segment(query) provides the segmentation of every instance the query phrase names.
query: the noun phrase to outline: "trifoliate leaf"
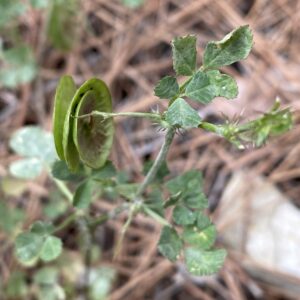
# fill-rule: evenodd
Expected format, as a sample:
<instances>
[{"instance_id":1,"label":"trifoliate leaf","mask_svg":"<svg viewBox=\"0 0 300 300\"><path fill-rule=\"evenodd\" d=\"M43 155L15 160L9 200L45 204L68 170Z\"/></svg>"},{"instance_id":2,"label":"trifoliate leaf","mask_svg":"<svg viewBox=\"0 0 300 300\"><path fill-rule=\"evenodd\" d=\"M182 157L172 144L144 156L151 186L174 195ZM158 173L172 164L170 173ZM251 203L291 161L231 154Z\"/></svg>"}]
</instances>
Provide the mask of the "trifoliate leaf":
<instances>
[{"instance_id":1,"label":"trifoliate leaf","mask_svg":"<svg viewBox=\"0 0 300 300\"><path fill-rule=\"evenodd\" d=\"M180 98L177 98L168 109L165 115L165 119L169 124L173 126L177 126L184 129L192 128L196 128L200 125L201 119L197 111L192 108L184 99Z\"/></svg>"},{"instance_id":2,"label":"trifoliate leaf","mask_svg":"<svg viewBox=\"0 0 300 300\"><path fill-rule=\"evenodd\" d=\"M179 93L179 86L177 82L176 78L169 76L165 76L167 77L162 78L155 87L154 91L156 96L162 99L170 99L177 96Z\"/></svg>"},{"instance_id":3,"label":"trifoliate leaf","mask_svg":"<svg viewBox=\"0 0 300 300\"><path fill-rule=\"evenodd\" d=\"M9 169L11 175L17 178L24 179L34 179L40 175L42 171L43 167L43 164L41 160L37 158L27 158L25 159L21 159L14 162L10 164Z\"/></svg>"},{"instance_id":4,"label":"trifoliate leaf","mask_svg":"<svg viewBox=\"0 0 300 300\"><path fill-rule=\"evenodd\" d=\"M206 250L210 249L213 245L215 243L216 235L216 229L214 225L210 225L210 226L202 230L200 230L195 226L189 226L184 229L183 236L184 241L189 244L192 246Z\"/></svg>"},{"instance_id":5,"label":"trifoliate leaf","mask_svg":"<svg viewBox=\"0 0 300 300\"><path fill-rule=\"evenodd\" d=\"M9 143L11 148L18 154L25 157L34 157L40 159L48 164L52 164L57 158L56 149L55 151L54 141L52 133L46 131L39 127L35 126L26 126L16 131L11 138Z\"/></svg>"},{"instance_id":6,"label":"trifoliate leaf","mask_svg":"<svg viewBox=\"0 0 300 300\"><path fill-rule=\"evenodd\" d=\"M81 183L77 188L74 195L73 201L73 205L78 208L84 209L89 207L89 206L92 201L92 199L94 188L96 184L93 180L89 179Z\"/></svg>"},{"instance_id":7,"label":"trifoliate leaf","mask_svg":"<svg viewBox=\"0 0 300 300\"><path fill-rule=\"evenodd\" d=\"M46 262L51 261L55 259L61 254L62 250L62 243L60 239L56 237L52 236L48 236L45 240L41 249L40 256L41 259Z\"/></svg>"},{"instance_id":8,"label":"trifoliate leaf","mask_svg":"<svg viewBox=\"0 0 300 300\"><path fill-rule=\"evenodd\" d=\"M173 63L173 67L176 72L177 75L184 75L188 76L193 74L196 69L196 37L192 35L187 36L175 38L172 42Z\"/></svg>"},{"instance_id":9,"label":"trifoliate leaf","mask_svg":"<svg viewBox=\"0 0 300 300\"><path fill-rule=\"evenodd\" d=\"M164 226L162 230L159 242L158 243L158 249L162 255L169 259L169 260L173 262L177 260L179 257L181 250L183 246L182 242L175 229L172 228L168 226Z\"/></svg>"},{"instance_id":10,"label":"trifoliate leaf","mask_svg":"<svg viewBox=\"0 0 300 300\"><path fill-rule=\"evenodd\" d=\"M208 202L206 197L202 190L202 179L201 172L196 170L192 170L170 180L166 184L167 188L173 196L179 197L184 204L190 208L204 209L208 207Z\"/></svg>"},{"instance_id":11,"label":"trifoliate leaf","mask_svg":"<svg viewBox=\"0 0 300 300\"><path fill-rule=\"evenodd\" d=\"M228 99L232 99L237 97L238 93L238 89L236 81L230 76L226 74L222 74L217 70L211 70L206 73L209 77L211 84L212 84L216 86L216 96L224 97Z\"/></svg>"},{"instance_id":12,"label":"trifoliate leaf","mask_svg":"<svg viewBox=\"0 0 300 300\"><path fill-rule=\"evenodd\" d=\"M213 68L218 68L224 66L229 65L240 60L245 59L248 55L252 47L253 42L253 38L252 33L248 25L244 25L234 30L228 34L220 41L213 41L208 43L205 49L203 60L203 65L204 69Z\"/></svg>"},{"instance_id":13,"label":"trifoliate leaf","mask_svg":"<svg viewBox=\"0 0 300 300\"><path fill-rule=\"evenodd\" d=\"M186 87L185 91L185 95L190 98L196 101L206 104L212 101L216 96L218 91L215 85L211 83L211 82L207 74L201 71L198 71L192 78L191 80Z\"/></svg>"},{"instance_id":14,"label":"trifoliate leaf","mask_svg":"<svg viewBox=\"0 0 300 300\"><path fill-rule=\"evenodd\" d=\"M14 88L20 84L26 83L32 81L35 77L37 72L37 68L33 53L31 49L27 46L21 46L13 48L7 50L3 50L1 54L3 60L3 64L0 71L0 85L10 88Z\"/></svg>"},{"instance_id":15,"label":"trifoliate leaf","mask_svg":"<svg viewBox=\"0 0 300 300\"><path fill-rule=\"evenodd\" d=\"M176 224L181 225L190 225L194 223L196 219L196 213L192 211L186 207L182 205L176 205L173 211L173 219Z\"/></svg>"},{"instance_id":16,"label":"trifoliate leaf","mask_svg":"<svg viewBox=\"0 0 300 300\"><path fill-rule=\"evenodd\" d=\"M221 268L223 266L226 255L226 250L222 249L207 251L201 250L194 248L186 248L185 251L185 261L189 272L196 276L205 276L212 275L218 272Z\"/></svg>"},{"instance_id":17,"label":"trifoliate leaf","mask_svg":"<svg viewBox=\"0 0 300 300\"><path fill-rule=\"evenodd\" d=\"M26 264L38 259L41 250L43 245L44 240L43 237L35 233L30 232L26 232L18 235L15 243L16 255L20 262Z\"/></svg>"}]
</instances>

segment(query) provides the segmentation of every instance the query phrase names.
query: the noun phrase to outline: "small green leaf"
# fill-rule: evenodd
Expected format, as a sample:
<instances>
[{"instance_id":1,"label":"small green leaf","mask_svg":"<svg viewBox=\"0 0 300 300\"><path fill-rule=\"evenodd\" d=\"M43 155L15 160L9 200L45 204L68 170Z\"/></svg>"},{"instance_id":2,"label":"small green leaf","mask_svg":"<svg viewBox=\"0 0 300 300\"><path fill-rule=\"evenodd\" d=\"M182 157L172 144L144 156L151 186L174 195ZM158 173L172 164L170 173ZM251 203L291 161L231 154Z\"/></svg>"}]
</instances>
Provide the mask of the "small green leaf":
<instances>
[{"instance_id":1,"label":"small green leaf","mask_svg":"<svg viewBox=\"0 0 300 300\"><path fill-rule=\"evenodd\" d=\"M13 236L15 231L18 231L21 226L21 225L25 218L25 214L24 211L16 207L9 207L7 202L1 201L0 202L0 231L3 232L8 233L7 237L12 236Z\"/></svg>"},{"instance_id":2,"label":"small green leaf","mask_svg":"<svg viewBox=\"0 0 300 300\"><path fill-rule=\"evenodd\" d=\"M35 8L39 9L40 8L46 8L48 6L49 2L49 0L30 0L31 5Z\"/></svg>"},{"instance_id":3,"label":"small green leaf","mask_svg":"<svg viewBox=\"0 0 300 300\"><path fill-rule=\"evenodd\" d=\"M111 289L114 281L116 277L116 271L113 269L109 267L101 267L97 269L93 268L92 268L89 273L88 283L89 289L89 299L92 300L104 300L108 299L108 296Z\"/></svg>"},{"instance_id":4,"label":"small green leaf","mask_svg":"<svg viewBox=\"0 0 300 300\"><path fill-rule=\"evenodd\" d=\"M43 268L38 270L34 275L34 281L36 284L43 285L54 285L58 280L58 270L54 267L43 267Z\"/></svg>"},{"instance_id":5,"label":"small green leaf","mask_svg":"<svg viewBox=\"0 0 300 300\"><path fill-rule=\"evenodd\" d=\"M10 24L12 21L16 20L17 17L25 13L27 9L27 5L19 0L12 0L6 1L4 0L0 1L0 28Z\"/></svg>"},{"instance_id":6,"label":"small green leaf","mask_svg":"<svg viewBox=\"0 0 300 300\"><path fill-rule=\"evenodd\" d=\"M134 200L136 193L137 190L139 186L139 184L131 183L127 183L129 184L118 184L116 187L116 191L122 196L129 200Z\"/></svg>"},{"instance_id":7,"label":"small green leaf","mask_svg":"<svg viewBox=\"0 0 300 300\"><path fill-rule=\"evenodd\" d=\"M54 226L52 224L43 222L41 221L37 221L31 225L30 230L33 233L37 234L41 236L45 236L50 234L54 230Z\"/></svg>"},{"instance_id":8,"label":"small green leaf","mask_svg":"<svg viewBox=\"0 0 300 300\"><path fill-rule=\"evenodd\" d=\"M198 212L197 215L197 221L196 226L197 224L198 229L202 230L206 228L212 224L210 218L202 212Z\"/></svg>"},{"instance_id":9,"label":"small green leaf","mask_svg":"<svg viewBox=\"0 0 300 300\"><path fill-rule=\"evenodd\" d=\"M51 261L55 259L61 254L62 250L62 243L60 239L54 236L47 236L42 246L40 254L40 258L44 261L47 262Z\"/></svg>"},{"instance_id":10,"label":"small green leaf","mask_svg":"<svg viewBox=\"0 0 300 300\"><path fill-rule=\"evenodd\" d=\"M128 7L134 9L139 7L143 5L145 1L146 0L122 0L123 4Z\"/></svg>"},{"instance_id":11,"label":"small green leaf","mask_svg":"<svg viewBox=\"0 0 300 300\"><path fill-rule=\"evenodd\" d=\"M171 76L167 76L163 78L159 81L159 82L155 87L154 91L156 96L162 99L170 99L177 96L179 93L179 86L177 82L176 78L175 78Z\"/></svg>"},{"instance_id":12,"label":"small green leaf","mask_svg":"<svg viewBox=\"0 0 300 300\"><path fill-rule=\"evenodd\" d=\"M160 239L158 243L158 249L162 255L169 259L169 260L173 262L177 260L179 257L181 250L183 246L182 242L175 229L172 228L168 226L164 226L161 233Z\"/></svg>"},{"instance_id":13,"label":"small green leaf","mask_svg":"<svg viewBox=\"0 0 300 300\"><path fill-rule=\"evenodd\" d=\"M198 71L192 78L191 80L186 87L185 91L185 95L190 98L196 101L206 104L210 102L216 97L217 93L217 89L215 85L211 83L211 82L207 74L201 71Z\"/></svg>"},{"instance_id":14,"label":"small green leaf","mask_svg":"<svg viewBox=\"0 0 300 300\"><path fill-rule=\"evenodd\" d=\"M3 63L0 72L0 85L10 88L14 88L20 84L26 83L32 81L35 77L37 72L37 68L34 56L31 48L27 46L20 46L6 50L0 51L0 58L2 55Z\"/></svg>"},{"instance_id":15,"label":"small green leaf","mask_svg":"<svg viewBox=\"0 0 300 300\"><path fill-rule=\"evenodd\" d=\"M250 52L252 47L253 42L253 38L252 33L248 25L244 25L234 30L228 34L220 41L214 41L208 43L205 49L203 60L203 66L205 69L212 68L218 68L224 66L229 65L233 63L246 58Z\"/></svg>"},{"instance_id":16,"label":"small green leaf","mask_svg":"<svg viewBox=\"0 0 300 300\"><path fill-rule=\"evenodd\" d=\"M30 263L37 259L38 259L41 250L43 245L43 237L35 233L30 232L26 232L18 235L15 243L16 255L20 262L25 264Z\"/></svg>"},{"instance_id":17,"label":"small green leaf","mask_svg":"<svg viewBox=\"0 0 300 300\"><path fill-rule=\"evenodd\" d=\"M192 108L184 99L180 98L177 98L168 109L165 115L165 118L168 123L173 126L178 126L185 129L192 128L196 128L200 125L201 119L197 111Z\"/></svg>"},{"instance_id":18,"label":"small green leaf","mask_svg":"<svg viewBox=\"0 0 300 300\"><path fill-rule=\"evenodd\" d=\"M224 263L225 258L227 253L224 249L220 249L208 251L205 251L194 248L186 248L185 251L185 261L189 272L196 276L207 276L212 275L216 273L220 270Z\"/></svg>"},{"instance_id":19,"label":"small green leaf","mask_svg":"<svg viewBox=\"0 0 300 300\"><path fill-rule=\"evenodd\" d=\"M162 197L162 192L158 189L154 189L154 190L150 192L145 201L145 205L153 211L157 213L158 215L163 216L164 216L164 205Z\"/></svg>"},{"instance_id":20,"label":"small green leaf","mask_svg":"<svg viewBox=\"0 0 300 300\"><path fill-rule=\"evenodd\" d=\"M15 132L12 136L9 143L10 147L18 154L25 157L35 157L40 159L50 165L57 159L54 143L53 136L51 132L46 131L41 128L37 126L25 126Z\"/></svg>"},{"instance_id":21,"label":"small green leaf","mask_svg":"<svg viewBox=\"0 0 300 300\"><path fill-rule=\"evenodd\" d=\"M40 159L34 158L28 158L24 159L21 159L10 164L9 169L11 175L17 178L24 179L34 179L40 175L42 171L43 167L43 164Z\"/></svg>"},{"instance_id":22,"label":"small green leaf","mask_svg":"<svg viewBox=\"0 0 300 300\"><path fill-rule=\"evenodd\" d=\"M92 198L95 185L95 182L92 180L86 180L80 184L77 188L74 195L73 201L73 205L78 208L84 209L88 208L91 202L92 202Z\"/></svg>"},{"instance_id":23,"label":"small green leaf","mask_svg":"<svg viewBox=\"0 0 300 300\"><path fill-rule=\"evenodd\" d=\"M174 71L175 69L177 75L184 75L189 76L193 74L196 69L196 53L197 55L196 46L196 37L192 35L187 36L175 38L172 42L173 63Z\"/></svg>"},{"instance_id":24,"label":"small green leaf","mask_svg":"<svg viewBox=\"0 0 300 300\"><path fill-rule=\"evenodd\" d=\"M115 167L111 161L106 161L105 165L98 169L93 169L92 174L92 178L95 180L100 181L110 179L113 177L115 177L117 174L116 168Z\"/></svg>"},{"instance_id":25,"label":"small green leaf","mask_svg":"<svg viewBox=\"0 0 300 300\"><path fill-rule=\"evenodd\" d=\"M190 225L194 223L196 219L196 213L192 211L186 207L181 205L178 205L174 208L173 213L173 219L177 225Z\"/></svg>"},{"instance_id":26,"label":"small green leaf","mask_svg":"<svg viewBox=\"0 0 300 300\"><path fill-rule=\"evenodd\" d=\"M79 175L81 174L77 174L71 173L65 161L57 160L59 161L55 161L51 169L52 176L57 179L64 181L75 181L79 180L82 176Z\"/></svg>"},{"instance_id":27,"label":"small green leaf","mask_svg":"<svg viewBox=\"0 0 300 300\"><path fill-rule=\"evenodd\" d=\"M216 236L216 230L214 225L210 225L210 226L202 230L200 230L195 226L189 226L184 229L183 235L183 239L189 244L205 250L207 250L211 248L215 242Z\"/></svg>"},{"instance_id":28,"label":"small green leaf","mask_svg":"<svg viewBox=\"0 0 300 300\"><path fill-rule=\"evenodd\" d=\"M180 197L184 204L190 208L195 208L202 209L207 208L208 202L206 197L202 190L202 186L203 182L201 172L196 170L192 170L185 173L170 180L166 184L167 188L173 196Z\"/></svg>"},{"instance_id":29,"label":"small green leaf","mask_svg":"<svg viewBox=\"0 0 300 300\"><path fill-rule=\"evenodd\" d=\"M211 84L215 85L216 87L217 93L216 91L216 96L224 97L228 99L232 99L237 97L238 93L238 89L236 81L230 76L226 74L222 74L217 70L211 70L206 73L209 77Z\"/></svg>"}]
</instances>

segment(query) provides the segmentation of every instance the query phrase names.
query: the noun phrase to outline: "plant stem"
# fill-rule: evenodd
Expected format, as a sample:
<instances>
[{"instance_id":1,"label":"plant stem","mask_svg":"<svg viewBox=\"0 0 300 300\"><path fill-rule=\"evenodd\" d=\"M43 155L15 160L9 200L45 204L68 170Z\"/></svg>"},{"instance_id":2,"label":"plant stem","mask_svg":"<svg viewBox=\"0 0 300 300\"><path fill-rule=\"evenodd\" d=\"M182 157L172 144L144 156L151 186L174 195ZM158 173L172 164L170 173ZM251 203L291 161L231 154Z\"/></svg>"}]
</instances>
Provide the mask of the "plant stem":
<instances>
[{"instance_id":1,"label":"plant stem","mask_svg":"<svg viewBox=\"0 0 300 300\"><path fill-rule=\"evenodd\" d=\"M108 118L121 116L128 117L136 117L147 118L159 121L161 121L161 117L159 114L155 113L151 113L133 112L127 112L111 113L96 111L92 111L91 113L78 116L77 118L83 118L93 116L100 116L104 118Z\"/></svg>"},{"instance_id":2,"label":"plant stem","mask_svg":"<svg viewBox=\"0 0 300 300\"><path fill-rule=\"evenodd\" d=\"M70 204L74 203L73 202L73 195L71 191L69 189L64 182L61 181L54 178L53 179L56 185L63 195L66 197Z\"/></svg>"},{"instance_id":3,"label":"plant stem","mask_svg":"<svg viewBox=\"0 0 300 300\"><path fill-rule=\"evenodd\" d=\"M91 229L92 230L96 228L97 226L101 225L107 221L114 218L125 210L128 209L128 203L124 203L123 205L117 207L111 211L100 216L95 218L94 220L90 221L88 225Z\"/></svg>"},{"instance_id":4,"label":"plant stem","mask_svg":"<svg viewBox=\"0 0 300 300\"><path fill-rule=\"evenodd\" d=\"M164 142L160 150L158 155L149 171L138 189L136 194L136 198L139 198L143 193L149 184L152 182L161 166L166 159L168 152L175 134L175 128L171 127L169 128L168 128L166 133Z\"/></svg>"},{"instance_id":5,"label":"plant stem","mask_svg":"<svg viewBox=\"0 0 300 300\"><path fill-rule=\"evenodd\" d=\"M77 219L78 217L78 216L77 212L72 213L69 217L68 217L60 224L54 229L53 233L56 233L62 230Z\"/></svg>"}]
</instances>

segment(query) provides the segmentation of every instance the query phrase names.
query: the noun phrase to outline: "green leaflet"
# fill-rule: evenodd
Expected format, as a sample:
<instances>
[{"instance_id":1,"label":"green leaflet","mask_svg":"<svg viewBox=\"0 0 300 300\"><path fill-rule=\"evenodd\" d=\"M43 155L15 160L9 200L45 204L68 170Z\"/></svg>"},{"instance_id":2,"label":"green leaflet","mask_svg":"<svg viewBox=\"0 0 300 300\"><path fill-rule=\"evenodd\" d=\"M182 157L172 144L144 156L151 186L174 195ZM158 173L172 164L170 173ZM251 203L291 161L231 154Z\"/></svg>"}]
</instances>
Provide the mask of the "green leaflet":
<instances>
[{"instance_id":1,"label":"green leaflet","mask_svg":"<svg viewBox=\"0 0 300 300\"><path fill-rule=\"evenodd\" d=\"M209 249L214 245L216 237L216 229L214 225L209 225L209 226L202 230L199 229L195 226L190 226L186 227L183 233L183 238L185 242L191 245L204 250L208 250Z\"/></svg>"},{"instance_id":2,"label":"green leaflet","mask_svg":"<svg viewBox=\"0 0 300 300\"><path fill-rule=\"evenodd\" d=\"M211 83L209 76L205 73L201 71L197 71L199 72L195 73L191 80L186 87L185 94L185 95L194 100L206 104L210 102L216 97L217 93L217 89L215 85Z\"/></svg>"},{"instance_id":3,"label":"green leaflet","mask_svg":"<svg viewBox=\"0 0 300 300\"><path fill-rule=\"evenodd\" d=\"M228 99L232 99L237 97L238 93L238 87L236 81L230 76L226 74L222 74L217 70L211 70L207 72L207 74L212 85L214 85L216 90L216 95L214 96L224 97Z\"/></svg>"},{"instance_id":4,"label":"green leaflet","mask_svg":"<svg viewBox=\"0 0 300 300\"><path fill-rule=\"evenodd\" d=\"M197 216L195 212L192 211L188 208L182 205L176 205L173 211L173 219L176 224L181 225L190 225L194 223L196 219Z\"/></svg>"},{"instance_id":5,"label":"green leaflet","mask_svg":"<svg viewBox=\"0 0 300 300\"><path fill-rule=\"evenodd\" d=\"M192 35L187 35L189 36L180 37L173 39L172 43L173 63L173 67L176 72L177 75L184 75L188 76L193 74L196 69L196 37Z\"/></svg>"},{"instance_id":6,"label":"green leaflet","mask_svg":"<svg viewBox=\"0 0 300 300\"><path fill-rule=\"evenodd\" d=\"M252 33L248 25L244 25L234 30L228 34L220 41L213 41L208 43L205 49L203 60L203 65L204 69L214 68L218 68L224 66L229 65L233 63L246 58L250 52L252 47L253 42L253 38Z\"/></svg>"},{"instance_id":7,"label":"green leaflet","mask_svg":"<svg viewBox=\"0 0 300 300\"><path fill-rule=\"evenodd\" d=\"M21 156L40 159L44 163L51 165L57 158L56 152L54 146L52 133L44 130L37 126L26 126L17 130L12 136L9 143L11 149Z\"/></svg>"},{"instance_id":8,"label":"green leaflet","mask_svg":"<svg viewBox=\"0 0 300 300\"><path fill-rule=\"evenodd\" d=\"M177 98L168 109L165 115L165 119L169 124L174 126L178 126L184 129L192 128L196 128L200 125L201 119L197 111L192 108L184 99L180 98Z\"/></svg>"},{"instance_id":9,"label":"green leaflet","mask_svg":"<svg viewBox=\"0 0 300 300\"><path fill-rule=\"evenodd\" d=\"M11 175L17 178L24 179L34 179L40 175L42 171L43 167L43 164L41 160L36 158L24 158L26 159L21 159L14 162L10 164L9 169Z\"/></svg>"},{"instance_id":10,"label":"green leaflet","mask_svg":"<svg viewBox=\"0 0 300 300\"><path fill-rule=\"evenodd\" d=\"M205 276L212 275L218 272L223 265L225 258L227 254L225 250L221 249L206 251L194 248L188 248L184 250L185 261L188 269L191 274L198 276Z\"/></svg>"},{"instance_id":11,"label":"green leaflet","mask_svg":"<svg viewBox=\"0 0 300 300\"><path fill-rule=\"evenodd\" d=\"M76 86L71 76L63 76L60 80L56 90L54 106L53 119L53 130L55 145L57 153L61 160L65 159L64 155L63 144L63 136L65 117L73 97L76 91Z\"/></svg>"},{"instance_id":12,"label":"green leaflet","mask_svg":"<svg viewBox=\"0 0 300 300\"><path fill-rule=\"evenodd\" d=\"M183 246L182 242L175 229L172 228L168 226L164 226L161 233L160 239L158 243L158 248L161 254L173 262L177 260L179 256Z\"/></svg>"},{"instance_id":13,"label":"green leaflet","mask_svg":"<svg viewBox=\"0 0 300 300\"><path fill-rule=\"evenodd\" d=\"M162 99L170 99L178 95L179 93L179 86L177 82L176 78L175 78L171 76L167 76L163 78L162 78L155 87L154 90L156 96Z\"/></svg>"},{"instance_id":14,"label":"green leaflet","mask_svg":"<svg viewBox=\"0 0 300 300\"><path fill-rule=\"evenodd\" d=\"M3 61L0 72L0 85L3 85L4 87L13 88L21 84L26 83L31 81L35 78L37 71L37 65L35 59L34 54L31 48L25 45L21 45L6 50L2 50L0 45L0 56Z\"/></svg>"}]
</instances>

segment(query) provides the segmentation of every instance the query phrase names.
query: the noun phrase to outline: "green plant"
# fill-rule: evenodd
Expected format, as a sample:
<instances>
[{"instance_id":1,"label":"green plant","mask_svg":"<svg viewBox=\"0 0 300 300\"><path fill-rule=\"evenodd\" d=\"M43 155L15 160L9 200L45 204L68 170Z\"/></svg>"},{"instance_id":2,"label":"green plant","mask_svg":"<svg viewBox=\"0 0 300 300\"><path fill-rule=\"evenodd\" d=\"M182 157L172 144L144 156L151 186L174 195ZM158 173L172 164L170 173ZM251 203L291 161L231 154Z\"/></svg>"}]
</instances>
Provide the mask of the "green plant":
<instances>
[{"instance_id":1,"label":"green plant","mask_svg":"<svg viewBox=\"0 0 300 300\"><path fill-rule=\"evenodd\" d=\"M82 251L87 258L91 255L89 249L92 242L92 233L94 229L122 212L127 212L127 220L123 226L119 240L115 247L115 256L120 250L124 236L134 217L142 212L163 225L158 245L159 252L171 261L184 260L189 271L195 275L209 275L215 273L222 267L227 252L223 249L214 248L217 232L207 213L208 201L203 191L202 176L198 170L192 170L175 177L169 174L166 158L176 132L193 128L203 129L220 135L241 149L249 144L261 146L269 137L284 133L292 127L292 116L289 109L280 109L279 100L276 101L273 108L258 119L242 124L229 120L222 124L215 124L203 121L196 110L190 106L186 98L202 104L207 104L216 97L235 98L239 92L234 78L221 72L219 68L247 58L252 46L252 34L248 26L242 26L228 34L220 41L208 43L205 49L201 68L197 67L196 37L191 35L174 39L172 43L173 65L177 76L185 76L183 83L179 84L176 77L166 76L159 81L154 90L156 96L169 101L168 109L161 113L131 112L113 113L109 89L102 80L90 79L77 89L71 77L65 76L61 79L56 91L54 113L54 140L59 160L53 163L53 150L50 161L37 152L32 154L22 151L12 141L11 146L21 155L28 157L24 163L33 158L39 162L39 168L32 173L35 177L41 170L43 164L49 172L51 164L51 176L68 201L70 208L70 215L59 224L54 225L39 221L33 224L28 231L19 234L16 240L16 254L19 261L25 264L31 264L39 260L50 261L59 256L62 250L62 244L55 234L74 222L79 228L83 238ZM107 159L111 149L114 130L113 118L120 116L147 118L165 130L165 140L155 161L145 164L145 179L141 183L129 182ZM93 201L99 197L113 199L117 197L123 199L122 204L112 211L95 217L89 213L89 208ZM25 178L31 177L25 172L17 173L16 167L11 166L12 174ZM74 193L69 190L66 181L76 185ZM172 210L172 220L166 219L166 210ZM162 198L168 191L167 199Z\"/></svg>"}]
</instances>

